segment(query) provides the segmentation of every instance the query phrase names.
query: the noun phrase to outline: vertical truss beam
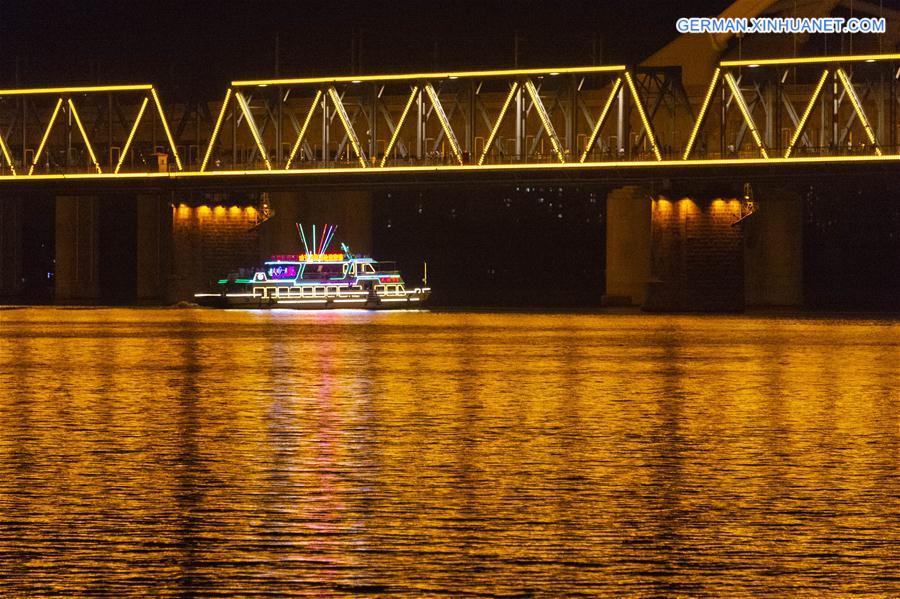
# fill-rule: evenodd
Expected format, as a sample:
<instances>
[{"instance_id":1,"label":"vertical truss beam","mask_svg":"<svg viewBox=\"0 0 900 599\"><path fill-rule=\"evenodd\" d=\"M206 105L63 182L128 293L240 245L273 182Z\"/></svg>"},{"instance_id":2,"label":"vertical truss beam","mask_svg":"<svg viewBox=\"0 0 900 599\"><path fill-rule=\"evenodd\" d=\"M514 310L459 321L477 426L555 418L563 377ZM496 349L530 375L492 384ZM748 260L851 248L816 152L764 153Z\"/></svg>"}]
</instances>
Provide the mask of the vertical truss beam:
<instances>
[{"instance_id":1,"label":"vertical truss beam","mask_svg":"<svg viewBox=\"0 0 900 599\"><path fill-rule=\"evenodd\" d=\"M411 92L405 105L398 121L394 127L390 140L385 148L383 157L379 166L384 167L397 140L401 129L416 98L419 91L418 85L413 85L411 88Z\"/></svg>"},{"instance_id":2,"label":"vertical truss beam","mask_svg":"<svg viewBox=\"0 0 900 599\"><path fill-rule=\"evenodd\" d=\"M726 72L724 78L732 93L732 96L739 108L755 142L756 143L763 158L769 157L760 135L752 118L751 114L743 96L738 86L730 72Z\"/></svg>"},{"instance_id":3,"label":"vertical truss beam","mask_svg":"<svg viewBox=\"0 0 900 599\"><path fill-rule=\"evenodd\" d=\"M331 99L337 114L343 126L353 148L361 167L368 167L367 162L358 138L343 104L334 86L329 86L328 90L328 94Z\"/></svg>"},{"instance_id":4,"label":"vertical truss beam","mask_svg":"<svg viewBox=\"0 0 900 599\"><path fill-rule=\"evenodd\" d=\"M317 89L313 100L305 118L299 130L297 139L293 145L285 165L285 170L289 170L292 163L304 139L312 118L322 96L322 91Z\"/></svg>"},{"instance_id":5,"label":"vertical truss beam","mask_svg":"<svg viewBox=\"0 0 900 599\"><path fill-rule=\"evenodd\" d=\"M639 96L630 72L626 70L624 74L627 85L629 90L650 144L657 161L661 161L662 158L651 123L649 121L642 102Z\"/></svg>"},{"instance_id":6,"label":"vertical truss beam","mask_svg":"<svg viewBox=\"0 0 900 599\"><path fill-rule=\"evenodd\" d=\"M235 99L240 108L253 137L256 145L265 164L267 170L272 170L271 164L263 143L260 133L252 116L249 105L242 93L239 91L234 93Z\"/></svg>"},{"instance_id":7,"label":"vertical truss beam","mask_svg":"<svg viewBox=\"0 0 900 599\"><path fill-rule=\"evenodd\" d=\"M232 95L232 89L228 87L216 121L213 128L205 154L200 169L200 173L205 171L224 118L225 113Z\"/></svg>"},{"instance_id":8,"label":"vertical truss beam","mask_svg":"<svg viewBox=\"0 0 900 599\"><path fill-rule=\"evenodd\" d=\"M607 117L619 90L622 81L621 77L616 77L609 95L593 128L579 161L580 163L584 163L588 155L593 148L595 144L600 131Z\"/></svg>"},{"instance_id":9,"label":"vertical truss beam","mask_svg":"<svg viewBox=\"0 0 900 599\"><path fill-rule=\"evenodd\" d=\"M63 103L63 99L59 98L56 104L43 135L40 143L34 155L29 169L28 174L32 175L45 146L61 107Z\"/></svg>"},{"instance_id":10,"label":"vertical truss beam","mask_svg":"<svg viewBox=\"0 0 900 599\"><path fill-rule=\"evenodd\" d=\"M882 154L875 135L864 112L861 104L853 86L843 68L838 67L836 71L839 78L863 127L870 142L874 146L876 155Z\"/></svg>"},{"instance_id":11,"label":"vertical truss beam","mask_svg":"<svg viewBox=\"0 0 900 599\"><path fill-rule=\"evenodd\" d=\"M513 82L503 104L495 122L490 132L488 137L485 141L481 156L478 161L478 166L482 165L495 139L501 125L504 117L510 105L513 98L518 90L519 82Z\"/></svg>"},{"instance_id":12,"label":"vertical truss beam","mask_svg":"<svg viewBox=\"0 0 900 599\"><path fill-rule=\"evenodd\" d=\"M529 77L525 82L525 88L531 99L534 107L550 140L554 151L560 163L565 163L565 156L558 137L549 116L536 88Z\"/></svg>"},{"instance_id":13,"label":"vertical truss beam","mask_svg":"<svg viewBox=\"0 0 900 599\"><path fill-rule=\"evenodd\" d=\"M682 157L683 160L688 160L705 117L717 85L719 81L719 77L722 69L718 66L715 70L692 130Z\"/></svg>"},{"instance_id":14,"label":"vertical truss beam","mask_svg":"<svg viewBox=\"0 0 900 599\"><path fill-rule=\"evenodd\" d=\"M441 103L431 83L427 81L424 88L432 104L432 107L435 112L442 127L456 159L461 166L463 163L462 153L457 139L450 125L449 121Z\"/></svg>"},{"instance_id":15,"label":"vertical truss beam","mask_svg":"<svg viewBox=\"0 0 900 599\"><path fill-rule=\"evenodd\" d=\"M74 103L71 98L68 98L67 103L75 122L84 142L90 158L94 167L98 174L102 174L102 171L87 135L80 117L77 111Z\"/></svg>"},{"instance_id":16,"label":"vertical truss beam","mask_svg":"<svg viewBox=\"0 0 900 599\"><path fill-rule=\"evenodd\" d=\"M829 74L829 70L825 68L802 115L797 124L784 155L785 158L790 157L795 145L803 133L806 123L814 108L816 102L827 79Z\"/></svg>"}]
</instances>

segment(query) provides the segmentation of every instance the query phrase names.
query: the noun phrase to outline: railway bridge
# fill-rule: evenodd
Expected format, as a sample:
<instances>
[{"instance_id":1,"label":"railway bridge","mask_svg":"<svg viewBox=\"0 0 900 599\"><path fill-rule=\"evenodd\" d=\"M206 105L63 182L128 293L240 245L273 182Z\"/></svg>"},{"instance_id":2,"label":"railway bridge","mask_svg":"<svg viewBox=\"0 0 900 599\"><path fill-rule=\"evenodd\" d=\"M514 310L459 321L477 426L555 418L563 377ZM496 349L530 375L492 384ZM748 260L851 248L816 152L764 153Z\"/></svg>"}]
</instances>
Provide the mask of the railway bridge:
<instances>
[{"instance_id":1,"label":"railway bridge","mask_svg":"<svg viewBox=\"0 0 900 599\"><path fill-rule=\"evenodd\" d=\"M119 276L136 300L170 302L185 299L208 279L293 243L294 221L338 222L352 246L371 249L373 194L385 189L537 184L585 184L604 189L606 208L606 301L666 310L739 310L748 305L803 305L803 210L800 190L809 182L856 179L895 185L900 159L897 82L900 75L900 54L859 54L824 57L718 61L706 82L685 81L681 66L618 65L233 81L217 101L171 102L152 84L0 89L0 296L15 300L27 294L32 212L52 213L53 265L48 271L56 301L99 302L125 246L133 274Z\"/></svg>"}]
</instances>

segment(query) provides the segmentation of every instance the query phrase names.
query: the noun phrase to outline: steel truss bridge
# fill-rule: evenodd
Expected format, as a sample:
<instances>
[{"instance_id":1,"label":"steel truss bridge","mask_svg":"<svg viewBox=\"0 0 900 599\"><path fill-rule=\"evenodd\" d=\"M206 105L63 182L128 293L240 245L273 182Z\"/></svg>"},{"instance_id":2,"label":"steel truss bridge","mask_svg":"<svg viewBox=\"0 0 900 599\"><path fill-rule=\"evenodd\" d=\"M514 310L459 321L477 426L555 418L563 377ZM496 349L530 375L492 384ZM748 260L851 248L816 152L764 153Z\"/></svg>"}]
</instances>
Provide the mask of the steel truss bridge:
<instances>
[{"instance_id":1,"label":"steel truss bridge","mask_svg":"<svg viewBox=\"0 0 900 599\"><path fill-rule=\"evenodd\" d=\"M722 61L704 90L685 90L678 67L654 68L614 66L233 81L221 100L166 104L152 84L0 90L0 183L9 190L27 181L100 183L188 180L291 180L365 174L364 180L375 180L384 173L566 172L567 176L587 172L680 172L697 166L707 173L730 167L900 162L897 80L900 75L900 54Z\"/></svg>"}]
</instances>

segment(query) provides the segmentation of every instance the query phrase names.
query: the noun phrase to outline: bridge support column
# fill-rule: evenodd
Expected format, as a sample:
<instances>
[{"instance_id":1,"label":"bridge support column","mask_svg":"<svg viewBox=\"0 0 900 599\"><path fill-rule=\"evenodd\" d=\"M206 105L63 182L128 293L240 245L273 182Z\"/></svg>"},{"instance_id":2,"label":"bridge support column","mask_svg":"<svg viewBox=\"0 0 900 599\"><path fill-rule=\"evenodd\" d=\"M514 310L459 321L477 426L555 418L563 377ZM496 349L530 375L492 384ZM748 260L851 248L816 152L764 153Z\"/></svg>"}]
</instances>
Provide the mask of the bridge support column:
<instances>
[{"instance_id":1,"label":"bridge support column","mask_svg":"<svg viewBox=\"0 0 900 599\"><path fill-rule=\"evenodd\" d=\"M87 196L61 196L56 198L55 255L55 296L58 301L66 302L79 301L95 301L100 298L99 272L99 198Z\"/></svg>"},{"instance_id":2,"label":"bridge support column","mask_svg":"<svg viewBox=\"0 0 900 599\"><path fill-rule=\"evenodd\" d=\"M628 186L611 191L606 200L607 211L606 222L606 292L602 302L606 305L640 305L644 303L646 285L650 278L651 250L651 202L648 190L635 186Z\"/></svg>"},{"instance_id":3,"label":"bridge support column","mask_svg":"<svg viewBox=\"0 0 900 599\"><path fill-rule=\"evenodd\" d=\"M741 202L734 198L691 196L671 193L669 197L659 196L652 201L652 249L651 276L643 308L649 311L695 311L728 312L744 310L743 236L740 223Z\"/></svg>"},{"instance_id":4,"label":"bridge support column","mask_svg":"<svg viewBox=\"0 0 900 599\"><path fill-rule=\"evenodd\" d=\"M781 306L798 307L803 304L803 226L804 214L802 197L798 193L781 190L770 190L757 194L758 210L743 222L745 266L745 297L748 306Z\"/></svg>"},{"instance_id":5,"label":"bridge support column","mask_svg":"<svg viewBox=\"0 0 900 599\"><path fill-rule=\"evenodd\" d=\"M373 249L372 193L368 191L299 191L269 193L270 207L273 215L262 227L260 249L262 259L274 254L301 252L303 248L296 229L296 223L302 223L308 235L311 225L315 224L318 231L325 223L338 226L331 249L338 250L341 242L347 243L353 253L369 254Z\"/></svg>"},{"instance_id":6,"label":"bridge support column","mask_svg":"<svg viewBox=\"0 0 900 599\"><path fill-rule=\"evenodd\" d=\"M20 294L22 285L23 259L23 200L19 197L1 197L0 202L0 298L16 297Z\"/></svg>"},{"instance_id":7,"label":"bridge support column","mask_svg":"<svg viewBox=\"0 0 900 599\"><path fill-rule=\"evenodd\" d=\"M255 206L238 205L225 196L208 196L203 203L194 201L190 203L177 202L172 209L171 241L171 257L165 261L172 266L166 289L166 301L170 303L181 301L192 301L194 293L213 288L215 281L242 268L249 268L258 265L259 243L258 211Z\"/></svg>"},{"instance_id":8,"label":"bridge support column","mask_svg":"<svg viewBox=\"0 0 900 599\"><path fill-rule=\"evenodd\" d=\"M152 195L141 195L136 198L137 207L136 248L136 297L139 302L154 303L165 300L170 273L170 260L172 248L172 232L173 210L168 197Z\"/></svg>"}]
</instances>

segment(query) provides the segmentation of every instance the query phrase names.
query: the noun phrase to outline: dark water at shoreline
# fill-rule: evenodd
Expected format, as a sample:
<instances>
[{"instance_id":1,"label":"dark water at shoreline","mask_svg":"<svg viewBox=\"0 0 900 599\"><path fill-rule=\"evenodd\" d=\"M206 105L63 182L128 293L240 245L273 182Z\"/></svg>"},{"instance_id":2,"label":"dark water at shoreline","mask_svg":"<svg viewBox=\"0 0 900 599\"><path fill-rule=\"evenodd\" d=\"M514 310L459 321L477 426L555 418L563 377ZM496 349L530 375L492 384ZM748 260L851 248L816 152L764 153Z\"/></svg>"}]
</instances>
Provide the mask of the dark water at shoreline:
<instances>
[{"instance_id":1,"label":"dark water at shoreline","mask_svg":"<svg viewBox=\"0 0 900 599\"><path fill-rule=\"evenodd\" d=\"M322 313L42 308L0 311L0 595L144 595L475 596L898 595L900 588L900 326L897 320L513 313Z\"/></svg>"}]
</instances>

